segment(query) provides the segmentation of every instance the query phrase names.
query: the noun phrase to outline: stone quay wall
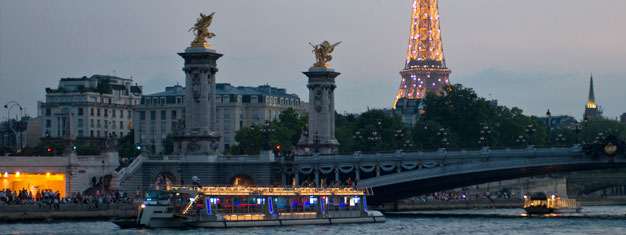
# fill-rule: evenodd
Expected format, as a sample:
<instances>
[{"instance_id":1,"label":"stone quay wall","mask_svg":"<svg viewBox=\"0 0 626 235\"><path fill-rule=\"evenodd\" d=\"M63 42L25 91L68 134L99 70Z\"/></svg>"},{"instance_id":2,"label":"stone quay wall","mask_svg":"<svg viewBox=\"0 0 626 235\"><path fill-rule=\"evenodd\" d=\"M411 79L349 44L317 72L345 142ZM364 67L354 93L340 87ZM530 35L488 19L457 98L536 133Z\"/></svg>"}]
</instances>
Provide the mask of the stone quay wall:
<instances>
[{"instance_id":1,"label":"stone quay wall","mask_svg":"<svg viewBox=\"0 0 626 235\"><path fill-rule=\"evenodd\" d=\"M85 220L109 220L113 218L132 218L136 217L138 208L141 203L137 203L130 204L99 204L97 208L91 208L86 204L60 204L59 209L55 209L54 206L43 205L40 207L37 205L4 205L0 206L0 223L24 222L41 221Z\"/></svg>"}]
</instances>

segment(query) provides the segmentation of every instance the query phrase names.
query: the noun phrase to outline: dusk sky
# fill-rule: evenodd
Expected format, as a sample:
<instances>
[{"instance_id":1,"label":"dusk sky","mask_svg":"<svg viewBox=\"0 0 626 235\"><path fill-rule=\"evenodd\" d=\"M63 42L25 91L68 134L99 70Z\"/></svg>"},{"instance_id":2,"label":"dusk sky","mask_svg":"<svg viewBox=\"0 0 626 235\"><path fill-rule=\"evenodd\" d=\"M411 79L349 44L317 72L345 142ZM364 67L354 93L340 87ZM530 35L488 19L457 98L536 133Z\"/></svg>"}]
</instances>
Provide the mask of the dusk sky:
<instances>
[{"instance_id":1,"label":"dusk sky","mask_svg":"<svg viewBox=\"0 0 626 235\"><path fill-rule=\"evenodd\" d=\"M175 53L184 51L194 37L188 30L195 22L200 12L207 13L216 12L211 29L217 36L209 41L223 57L218 62L217 82L248 86L267 84L283 88L307 100L306 78L303 74L315 61L309 42L344 41L335 50L331 64L341 75L337 78L336 107L338 112L358 113L371 108L390 108L393 104L401 79L399 72L403 68L408 42L412 0L319 0L311 1L277 0L143 1L0 1L0 104L16 99L32 117L37 114L37 100L44 100L46 87L57 88L59 78L107 74L130 78L144 87L144 94L152 94L177 83L184 85L183 60ZM587 1L577 0L529 0L525 1L463 0L441 0L439 6L445 58L452 73L450 81L475 89L480 96L498 100L501 105L521 107L526 114L543 116L548 109L555 115L565 114L581 119L587 99L590 73L593 73L596 99L607 117L614 118L626 111L626 0ZM1 107L0 119L6 120L7 110Z\"/></svg>"}]
</instances>

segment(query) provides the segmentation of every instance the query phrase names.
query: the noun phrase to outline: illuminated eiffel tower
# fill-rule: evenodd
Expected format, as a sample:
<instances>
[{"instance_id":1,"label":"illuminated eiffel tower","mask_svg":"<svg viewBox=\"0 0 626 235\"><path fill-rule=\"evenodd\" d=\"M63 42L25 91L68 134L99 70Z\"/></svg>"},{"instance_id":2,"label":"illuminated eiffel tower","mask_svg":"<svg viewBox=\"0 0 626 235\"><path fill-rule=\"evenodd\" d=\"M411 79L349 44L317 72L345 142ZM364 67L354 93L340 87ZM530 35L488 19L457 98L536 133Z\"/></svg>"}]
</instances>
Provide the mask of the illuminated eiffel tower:
<instances>
[{"instance_id":1,"label":"illuminated eiffel tower","mask_svg":"<svg viewBox=\"0 0 626 235\"><path fill-rule=\"evenodd\" d=\"M409 44L404 69L400 72L402 79L401 83L394 106L394 113L401 115L418 115L420 101L430 92L438 94L442 87L449 84L449 76L451 72L446 66L443 49L439 19L438 0L413 0Z\"/></svg>"}]
</instances>

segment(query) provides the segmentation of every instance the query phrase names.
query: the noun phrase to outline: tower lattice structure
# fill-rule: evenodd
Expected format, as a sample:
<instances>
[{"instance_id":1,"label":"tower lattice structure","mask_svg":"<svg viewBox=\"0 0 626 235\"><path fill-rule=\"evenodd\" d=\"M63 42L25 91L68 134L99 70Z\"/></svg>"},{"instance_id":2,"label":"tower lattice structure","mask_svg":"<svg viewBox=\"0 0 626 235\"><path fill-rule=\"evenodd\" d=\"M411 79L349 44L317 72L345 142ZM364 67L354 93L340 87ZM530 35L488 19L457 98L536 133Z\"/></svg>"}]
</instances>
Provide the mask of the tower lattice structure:
<instances>
[{"instance_id":1,"label":"tower lattice structure","mask_svg":"<svg viewBox=\"0 0 626 235\"><path fill-rule=\"evenodd\" d=\"M427 93L432 92L438 95L442 87L449 84L449 76L451 72L446 66L443 49L440 26L438 4L438 0L413 0L409 42L404 69L400 72L402 79L400 87L395 101L394 108L400 113L405 114L415 112L406 110L418 106L419 100L425 98Z\"/></svg>"}]
</instances>

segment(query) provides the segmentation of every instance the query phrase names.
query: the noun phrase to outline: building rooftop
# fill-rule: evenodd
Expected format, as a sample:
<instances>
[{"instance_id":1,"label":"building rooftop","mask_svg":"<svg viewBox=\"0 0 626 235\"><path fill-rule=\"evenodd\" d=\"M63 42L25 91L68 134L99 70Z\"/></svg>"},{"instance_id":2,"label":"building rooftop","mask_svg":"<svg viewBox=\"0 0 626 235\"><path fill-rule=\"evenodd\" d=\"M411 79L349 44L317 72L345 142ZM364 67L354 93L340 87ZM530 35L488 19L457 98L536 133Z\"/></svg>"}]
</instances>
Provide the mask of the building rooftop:
<instances>
[{"instance_id":1,"label":"building rooftop","mask_svg":"<svg viewBox=\"0 0 626 235\"><path fill-rule=\"evenodd\" d=\"M300 99L297 95L293 94L288 94L284 88L280 88L272 87L268 85L262 85L257 87L239 86L233 86L228 83L216 83L216 93L219 95L259 95L274 96L278 96L296 99ZM166 87L165 91L152 94L143 95L145 97L152 97L175 96L185 96L185 87L178 85Z\"/></svg>"}]
</instances>

